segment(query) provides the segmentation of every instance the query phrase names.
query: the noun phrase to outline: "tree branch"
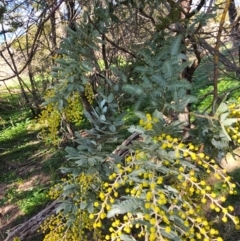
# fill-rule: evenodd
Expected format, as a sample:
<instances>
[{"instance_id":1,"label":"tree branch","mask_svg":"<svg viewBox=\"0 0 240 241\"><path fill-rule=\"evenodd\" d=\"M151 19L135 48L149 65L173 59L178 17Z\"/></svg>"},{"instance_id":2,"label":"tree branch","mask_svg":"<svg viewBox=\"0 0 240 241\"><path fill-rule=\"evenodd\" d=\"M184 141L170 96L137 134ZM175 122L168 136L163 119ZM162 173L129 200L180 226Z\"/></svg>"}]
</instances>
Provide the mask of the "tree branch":
<instances>
[{"instance_id":1,"label":"tree branch","mask_svg":"<svg viewBox=\"0 0 240 241\"><path fill-rule=\"evenodd\" d=\"M37 45L37 41L42 31L44 24L49 20L52 15L60 6L64 1L65 0L61 0L49 14L43 21L41 18L45 13L48 10L49 6L47 7L39 17L39 19L41 19L40 23L38 27L35 35L33 40L33 44L29 52L29 57L22 68L16 73L14 73L14 75L1 79L0 81L3 81L11 79L22 73L26 68L30 62L31 62L34 55L36 51L38 46ZM2 50L1 52L3 52Z\"/></svg>"},{"instance_id":2,"label":"tree branch","mask_svg":"<svg viewBox=\"0 0 240 241\"><path fill-rule=\"evenodd\" d=\"M122 47L121 47L111 40L105 35L105 40L118 49L124 52L129 54L130 55L134 58L136 58L135 54L134 54ZM90 17L88 13L87 14L88 18L90 23L100 32L98 33L104 34L94 23Z\"/></svg>"},{"instance_id":3,"label":"tree branch","mask_svg":"<svg viewBox=\"0 0 240 241\"><path fill-rule=\"evenodd\" d=\"M217 50L214 48L209 44L207 42L205 39L198 37L196 33L194 34L188 32L188 37L191 38L195 39L196 43L198 43L203 47L211 54L214 56L215 52L217 51L218 56L221 63L227 67L230 71L234 71L240 74L240 67L237 67L236 64L234 64L225 56ZM176 27L175 32L182 33L182 34L186 34L186 29L178 22L176 25Z\"/></svg>"},{"instance_id":4,"label":"tree branch","mask_svg":"<svg viewBox=\"0 0 240 241\"><path fill-rule=\"evenodd\" d=\"M199 4L196 9L195 9L189 13L186 13L186 18L189 19L193 16L198 12L199 12L204 5L206 1L207 0L201 0Z\"/></svg>"},{"instance_id":5,"label":"tree branch","mask_svg":"<svg viewBox=\"0 0 240 241\"><path fill-rule=\"evenodd\" d=\"M12 241L17 237L21 240L27 240L28 237L36 235L38 229L45 219L55 213L57 208L59 204L59 201L56 200L53 202L40 212L36 215L32 217L32 218L21 224L13 228L8 231L8 235L6 239L3 241Z\"/></svg>"},{"instance_id":6,"label":"tree branch","mask_svg":"<svg viewBox=\"0 0 240 241\"><path fill-rule=\"evenodd\" d=\"M215 109L218 98L218 76L219 68L218 70L219 56L219 50L221 41L220 41L223 29L223 26L225 22L226 15L228 11L229 7L231 3L231 0L227 0L221 18L220 22L217 36L216 40L216 44L214 50L214 73L213 78L214 86L213 84L214 90L214 95L212 107L212 112L215 113Z\"/></svg>"}]
</instances>

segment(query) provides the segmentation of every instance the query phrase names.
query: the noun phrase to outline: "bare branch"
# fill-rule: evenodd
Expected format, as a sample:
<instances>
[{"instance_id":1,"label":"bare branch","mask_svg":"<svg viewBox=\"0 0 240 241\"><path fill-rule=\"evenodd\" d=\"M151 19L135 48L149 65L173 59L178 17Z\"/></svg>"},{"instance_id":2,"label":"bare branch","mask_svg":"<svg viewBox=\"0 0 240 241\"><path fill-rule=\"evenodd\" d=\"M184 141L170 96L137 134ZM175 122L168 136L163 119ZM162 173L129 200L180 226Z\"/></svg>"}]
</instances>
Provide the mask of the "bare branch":
<instances>
[{"instance_id":1,"label":"bare branch","mask_svg":"<svg viewBox=\"0 0 240 241\"><path fill-rule=\"evenodd\" d=\"M118 49L126 53L127 53L133 57L136 58L135 54L132 53L126 49L118 45L113 41L111 40L105 35L105 40ZM90 14L86 14L88 15L88 18L91 23L99 32L99 33L103 34L100 30L92 20L89 15Z\"/></svg>"},{"instance_id":2,"label":"bare branch","mask_svg":"<svg viewBox=\"0 0 240 241\"><path fill-rule=\"evenodd\" d=\"M26 68L30 62L31 62L34 55L36 51L38 46L37 41L38 40L40 35L43 30L44 25L50 18L54 13L61 5L64 1L65 0L61 0L52 10L48 15L48 16L43 19L42 18L42 17L48 9L47 7L39 17L39 19L41 19L35 35L34 37L32 46L29 52L29 56L23 67L11 76L1 79L0 81L3 81L11 79L22 73Z\"/></svg>"}]
</instances>

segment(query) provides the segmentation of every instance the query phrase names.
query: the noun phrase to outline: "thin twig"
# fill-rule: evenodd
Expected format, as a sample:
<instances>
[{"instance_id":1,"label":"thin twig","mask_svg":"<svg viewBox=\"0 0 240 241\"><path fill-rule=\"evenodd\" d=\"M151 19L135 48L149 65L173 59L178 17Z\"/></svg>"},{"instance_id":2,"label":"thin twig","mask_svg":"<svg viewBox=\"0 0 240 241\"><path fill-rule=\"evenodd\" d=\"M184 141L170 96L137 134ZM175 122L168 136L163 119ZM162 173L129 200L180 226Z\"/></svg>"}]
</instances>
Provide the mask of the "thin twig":
<instances>
[{"instance_id":1,"label":"thin twig","mask_svg":"<svg viewBox=\"0 0 240 241\"><path fill-rule=\"evenodd\" d=\"M219 68L218 70L219 58L219 52L221 40L221 37L223 29L223 24L224 26L226 16L231 2L231 0L227 0L222 14L220 22L217 36L216 41L215 49L214 54L214 73L213 78L214 86L213 84L214 89L213 92L214 92L213 96L212 112L215 113L217 100L218 100L218 76Z\"/></svg>"},{"instance_id":2,"label":"thin twig","mask_svg":"<svg viewBox=\"0 0 240 241\"><path fill-rule=\"evenodd\" d=\"M0 81L3 81L11 79L19 75L25 70L28 65L32 60L33 57L36 52L38 45L37 41L41 32L42 32L44 24L49 20L52 15L60 6L64 1L65 0L61 0L57 6L53 9L45 19L41 21L38 27L34 37L33 42L31 49L29 53L29 57L23 66L18 72L13 75L10 76L2 79ZM45 14L45 10L39 17L39 20ZM44 9L47 10L48 8Z\"/></svg>"},{"instance_id":3,"label":"thin twig","mask_svg":"<svg viewBox=\"0 0 240 241\"><path fill-rule=\"evenodd\" d=\"M109 39L105 34L104 37L105 35L105 40L118 49L126 53L127 53L133 57L136 58L135 54L132 53L126 49L118 45L113 41ZM87 12L87 15L90 23L96 28L99 33L104 34L96 25L97 24L94 24L91 18Z\"/></svg>"}]
</instances>

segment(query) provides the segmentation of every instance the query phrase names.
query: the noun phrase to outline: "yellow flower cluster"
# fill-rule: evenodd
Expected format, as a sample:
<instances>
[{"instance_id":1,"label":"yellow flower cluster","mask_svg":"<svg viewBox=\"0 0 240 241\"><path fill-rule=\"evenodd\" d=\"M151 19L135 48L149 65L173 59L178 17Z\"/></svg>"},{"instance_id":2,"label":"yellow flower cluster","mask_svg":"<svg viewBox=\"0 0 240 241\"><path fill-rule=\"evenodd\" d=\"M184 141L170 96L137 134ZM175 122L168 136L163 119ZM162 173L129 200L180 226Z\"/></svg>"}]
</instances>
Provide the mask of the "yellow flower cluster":
<instances>
[{"instance_id":1,"label":"yellow flower cluster","mask_svg":"<svg viewBox=\"0 0 240 241\"><path fill-rule=\"evenodd\" d=\"M229 105L228 107L230 112L229 114L229 118L238 118L238 121L235 123L231 125L233 126L227 127L227 131L230 136L232 140L236 146L240 146L240 98L237 99L239 100L235 103Z\"/></svg>"},{"instance_id":2,"label":"yellow flower cluster","mask_svg":"<svg viewBox=\"0 0 240 241\"><path fill-rule=\"evenodd\" d=\"M166 233L173 234L181 237L181 240L192 240L219 241L223 240L219 235L219 231L214 228L213 222L205 216L206 208L207 204L210 210L221 216L223 222L230 220L238 227L239 225L239 219L232 214L234 208L231 206L225 206L226 195L233 194L236 186L225 172L221 170L213 159L201 152L201 148L192 144L185 144L179 139L166 134L160 134L162 135L153 137L153 143L158 145L161 154L171 152L173 158L166 159L162 159L160 155L154 157L147 151L137 150L125 159L125 163L121 163L117 164L117 170L109 176L109 181L104 183L101 191L99 194L99 201L94 204L95 208L94 212L88 217L94 220L93 228L98 229L102 229L106 220L107 214L118 202L119 196L132 197L138 199L144 200L144 207L139 207L139 212L129 213L122 215L116 215L110 220L111 224L105 237L105 240L121 241L121 235L132 235L132 237L144 238L150 241L156 241L169 240ZM228 192L217 194L213 191L212 185L202 178L198 171L199 169L208 174L213 173L216 179L222 181L225 188ZM147 119L139 122L147 130L151 129L153 119L148 113ZM146 169L146 162L151 162L160 166L158 171L155 167ZM166 186L172 187L173 192L170 192ZM161 169L167 173L161 172Z\"/></svg>"},{"instance_id":3,"label":"yellow flower cluster","mask_svg":"<svg viewBox=\"0 0 240 241\"><path fill-rule=\"evenodd\" d=\"M85 84L85 91L84 89L85 95L87 98L89 103L92 104L94 100L94 94L92 86L90 82L87 82L86 86Z\"/></svg>"},{"instance_id":4,"label":"yellow flower cluster","mask_svg":"<svg viewBox=\"0 0 240 241\"><path fill-rule=\"evenodd\" d=\"M81 122L83 114L82 107L82 105L78 94L77 93L73 93L67 100L68 104L63 110L61 114L57 108L57 104L51 103L47 104L42 110L40 116L39 114L38 122L42 127L42 129L40 135L41 137L45 142L49 144L50 143L54 145L58 145L61 140L61 139L58 134L61 126L62 116L63 115L65 116L66 120L66 121L77 124ZM45 98L50 98L54 96L54 90L49 90L46 94Z\"/></svg>"},{"instance_id":5,"label":"yellow flower cluster","mask_svg":"<svg viewBox=\"0 0 240 241\"><path fill-rule=\"evenodd\" d=\"M75 187L74 191L69 193L68 197L73 200L73 204L77 211L74 214L74 218L71 225L69 225L68 220L71 220L71 213L67 214L63 214L63 212L60 212L47 218L41 226L39 231L44 232L45 236L43 241L60 241L58 240L67 241L87 241L87 236L92 229L93 221L89 218L89 214L84 210L80 209L80 204L86 203L86 194L90 186L93 182L94 176L82 174L75 177L69 174L67 178L62 179L62 183L57 184L50 190L49 194L52 199L56 199L60 197L63 193L66 186L74 185ZM100 232L94 235L101 236Z\"/></svg>"},{"instance_id":6,"label":"yellow flower cluster","mask_svg":"<svg viewBox=\"0 0 240 241\"><path fill-rule=\"evenodd\" d=\"M14 237L13 241L21 241L20 238L16 237Z\"/></svg>"},{"instance_id":7,"label":"yellow flower cluster","mask_svg":"<svg viewBox=\"0 0 240 241\"><path fill-rule=\"evenodd\" d=\"M144 119L140 119L139 125L145 129L146 130L151 130L152 128L152 124L157 122L158 120L156 118L152 118L152 116L148 113L147 115L146 113L146 118Z\"/></svg>"},{"instance_id":8,"label":"yellow flower cluster","mask_svg":"<svg viewBox=\"0 0 240 241\"><path fill-rule=\"evenodd\" d=\"M240 229L239 219L233 215L234 208L226 203L227 196L235 193L236 186L224 170L220 169L216 162L209 156L202 152L202 147L189 143L185 143L181 139L164 133L154 136L147 136L146 142L143 135L142 144L146 144L146 148L142 147L137 150L131 151L124 161L116 164L112 172L103 183L99 179L96 185L96 176L84 174L78 176L70 176L50 191L50 196L55 199L67 191L66 197L71 200L78 211L74 213L75 219L72 225L68 226L66 222L69 217L60 213L46 222L41 229L45 232L50 231L45 237L44 241L67 240L86 240L89 232L94 233L95 240L108 241L121 241L127 234L136 240L161 241L173 240L177 237L184 241L202 240L207 241L223 241L213 220L206 216L206 212L220 217L222 222L232 222ZM148 113L145 119L140 121L140 125L147 130L151 130L157 121ZM96 188L93 209L89 214L82 206L88 202L88 194L93 195L92 188L93 183ZM222 183L223 191L219 194L214 191L214 183L209 182L207 178L209 174ZM68 187L75 183L74 191L68 192ZM119 204L124 209L117 208Z\"/></svg>"},{"instance_id":9,"label":"yellow flower cluster","mask_svg":"<svg viewBox=\"0 0 240 241\"><path fill-rule=\"evenodd\" d=\"M64 108L63 112L65 115L67 119L67 121L74 123L79 123L82 119L83 114L83 110L79 95L78 93L74 93L67 99L68 104L66 108Z\"/></svg>"},{"instance_id":10,"label":"yellow flower cluster","mask_svg":"<svg viewBox=\"0 0 240 241\"><path fill-rule=\"evenodd\" d=\"M51 143L55 145L58 145L60 141L59 137L57 134L59 130L61 120L61 116L57 109L53 103L49 103L48 105L43 108L40 115L39 114L38 122L42 127L41 133L40 134L41 138L46 142L44 143ZM54 91L50 90L46 92L45 98L50 98L54 96Z\"/></svg>"},{"instance_id":11,"label":"yellow flower cluster","mask_svg":"<svg viewBox=\"0 0 240 241\"><path fill-rule=\"evenodd\" d=\"M88 214L85 212L83 212L79 209L75 214L75 220L71 226L68 225L66 221L69 217L69 214L65 215L61 212L55 215L53 215L46 219L42 225L40 227L41 231L46 234L43 240L44 241L58 241L60 240L65 241L83 241L87 240L87 236L85 235L83 230L81 230L82 225L85 225L88 229L92 225L89 221Z\"/></svg>"}]
</instances>

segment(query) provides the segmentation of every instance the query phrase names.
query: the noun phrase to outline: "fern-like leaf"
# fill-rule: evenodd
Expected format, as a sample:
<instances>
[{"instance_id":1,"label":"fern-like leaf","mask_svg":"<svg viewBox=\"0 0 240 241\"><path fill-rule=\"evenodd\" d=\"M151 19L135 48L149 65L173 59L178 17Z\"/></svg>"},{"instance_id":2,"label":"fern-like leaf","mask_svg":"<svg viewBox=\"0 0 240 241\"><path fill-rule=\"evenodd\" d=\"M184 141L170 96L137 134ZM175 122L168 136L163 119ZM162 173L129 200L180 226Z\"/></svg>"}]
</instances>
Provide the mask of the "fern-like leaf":
<instances>
[{"instance_id":1,"label":"fern-like leaf","mask_svg":"<svg viewBox=\"0 0 240 241\"><path fill-rule=\"evenodd\" d=\"M109 218L113 217L118 214L123 214L129 212L134 213L139 207L143 206L143 201L139 199L135 198L130 198L126 197L127 199L118 203L113 205L111 210L108 212L107 217Z\"/></svg>"},{"instance_id":2,"label":"fern-like leaf","mask_svg":"<svg viewBox=\"0 0 240 241\"><path fill-rule=\"evenodd\" d=\"M174 40L171 46L171 56L175 56L180 52L179 49L181 44L182 38L181 34L180 36L179 34Z\"/></svg>"},{"instance_id":3,"label":"fern-like leaf","mask_svg":"<svg viewBox=\"0 0 240 241\"><path fill-rule=\"evenodd\" d=\"M137 85L133 85L127 84L122 86L122 90L126 93L127 93L139 96L142 95L144 95L144 90L141 86Z\"/></svg>"}]
</instances>

